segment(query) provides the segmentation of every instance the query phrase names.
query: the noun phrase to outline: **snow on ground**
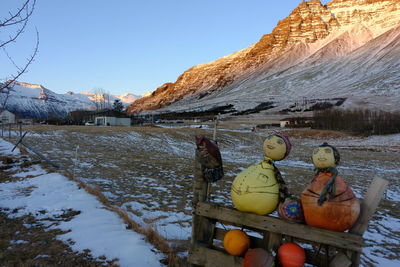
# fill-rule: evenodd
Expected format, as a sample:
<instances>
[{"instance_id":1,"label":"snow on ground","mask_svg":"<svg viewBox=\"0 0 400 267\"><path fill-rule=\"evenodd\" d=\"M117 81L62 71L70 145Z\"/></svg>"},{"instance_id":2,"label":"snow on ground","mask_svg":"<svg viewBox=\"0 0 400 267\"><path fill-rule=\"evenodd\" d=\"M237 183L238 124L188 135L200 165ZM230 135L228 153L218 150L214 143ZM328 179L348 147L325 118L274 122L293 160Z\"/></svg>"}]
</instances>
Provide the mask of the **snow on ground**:
<instances>
[{"instance_id":1,"label":"snow on ground","mask_svg":"<svg viewBox=\"0 0 400 267\"><path fill-rule=\"evenodd\" d=\"M162 255L154 252L155 248L144 241L144 236L126 229L126 226L118 215L106 209L95 197L78 187L77 183L57 173L48 173L35 164L30 171L15 176L23 177L32 176L36 177L13 182L0 183L0 208L17 209L17 213L10 213L8 217L16 217L31 214L51 229L56 228L63 230L71 230L67 233L57 237L68 244L69 239L73 241L71 246L74 250L81 251L89 248L95 258L104 255L109 259L118 258L120 266L162 266L160 262ZM56 216L61 216L65 211L72 210L80 212L69 221L63 221L58 225L54 226L50 220ZM9 155L13 145L0 138L0 155ZM16 149L12 155L18 155L20 151Z\"/></svg>"},{"instance_id":2,"label":"snow on ground","mask_svg":"<svg viewBox=\"0 0 400 267\"><path fill-rule=\"evenodd\" d=\"M5 156L16 155L20 154L20 150L17 148L16 147L13 152L12 150L14 147L14 145L8 142L6 142L2 139L0 139L0 155L1 155Z\"/></svg>"},{"instance_id":3,"label":"snow on ground","mask_svg":"<svg viewBox=\"0 0 400 267\"><path fill-rule=\"evenodd\" d=\"M101 131L93 133L84 130L50 130L39 134L27 135L26 143L68 169L74 169L75 173L88 184L99 187L108 200L126 212L130 217L142 226L151 225L165 238L173 244L177 239L178 253L187 253L187 240L190 240L191 223L191 198L193 174L192 160L194 153L194 136L200 133L209 136L213 135L212 126L205 129L187 129L132 128L128 131L113 131L111 127L101 135ZM389 188L364 237L367 239L367 247L363 249L362 266L399 266L398 247L400 238L397 234L400 215L397 209L400 189L397 179L400 174L400 167L396 160L400 147L400 134L392 135L365 137L327 135L308 136L306 132L297 136L290 137L294 148L288 158L277 163L293 194L299 194L313 177L313 167L310 157L313 149L324 142L335 145L341 153L342 160L338 170L359 198L364 195L373 177L379 176L389 181ZM230 193L231 183L236 175L251 164L263 159L262 144L267 135L282 128L262 130L252 133L249 126L241 125L239 129L221 128L218 132L219 144L223 158L226 177L212 187L211 201L232 208ZM385 265L389 260L393 265ZM41 139L42 134L47 137Z\"/></svg>"}]
</instances>

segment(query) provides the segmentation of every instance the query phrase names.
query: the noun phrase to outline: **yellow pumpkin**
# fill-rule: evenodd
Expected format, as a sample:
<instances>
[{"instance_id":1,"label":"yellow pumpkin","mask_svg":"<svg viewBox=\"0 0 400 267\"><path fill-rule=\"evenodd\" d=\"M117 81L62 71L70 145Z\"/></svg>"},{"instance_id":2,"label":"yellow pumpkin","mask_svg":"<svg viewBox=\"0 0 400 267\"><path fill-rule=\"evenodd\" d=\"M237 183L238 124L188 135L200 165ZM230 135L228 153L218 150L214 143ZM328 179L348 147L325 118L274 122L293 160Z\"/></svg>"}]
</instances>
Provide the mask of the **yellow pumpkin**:
<instances>
[{"instance_id":1,"label":"yellow pumpkin","mask_svg":"<svg viewBox=\"0 0 400 267\"><path fill-rule=\"evenodd\" d=\"M277 182L274 168L270 163L263 161L249 167L238 174L238 176L234 179L231 190L232 201L236 209L240 211L249 212L261 215L265 215L271 213L276 209L279 202L279 185Z\"/></svg>"}]
</instances>

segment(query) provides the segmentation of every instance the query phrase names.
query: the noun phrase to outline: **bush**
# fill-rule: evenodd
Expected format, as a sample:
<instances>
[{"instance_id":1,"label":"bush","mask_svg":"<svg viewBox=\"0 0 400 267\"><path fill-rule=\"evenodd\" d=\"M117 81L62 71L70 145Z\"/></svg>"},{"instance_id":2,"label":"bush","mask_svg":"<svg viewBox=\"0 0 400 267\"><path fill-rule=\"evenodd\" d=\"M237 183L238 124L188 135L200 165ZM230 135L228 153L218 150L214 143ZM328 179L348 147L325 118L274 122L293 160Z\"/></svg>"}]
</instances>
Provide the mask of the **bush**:
<instances>
[{"instance_id":1,"label":"bush","mask_svg":"<svg viewBox=\"0 0 400 267\"><path fill-rule=\"evenodd\" d=\"M313 128L319 129L338 130L347 131L358 134L373 135L400 133L400 112L389 112L365 110L323 110L314 112L314 123Z\"/></svg>"}]
</instances>

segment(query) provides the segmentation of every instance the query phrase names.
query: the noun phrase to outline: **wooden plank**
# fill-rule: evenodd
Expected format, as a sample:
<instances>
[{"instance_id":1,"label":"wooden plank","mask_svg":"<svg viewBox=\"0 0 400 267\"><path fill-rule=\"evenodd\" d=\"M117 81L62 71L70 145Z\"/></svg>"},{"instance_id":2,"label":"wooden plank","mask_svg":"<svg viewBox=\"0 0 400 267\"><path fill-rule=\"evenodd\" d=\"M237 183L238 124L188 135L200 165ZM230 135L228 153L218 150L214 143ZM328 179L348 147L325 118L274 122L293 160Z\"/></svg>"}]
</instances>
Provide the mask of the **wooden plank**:
<instances>
[{"instance_id":1,"label":"wooden plank","mask_svg":"<svg viewBox=\"0 0 400 267\"><path fill-rule=\"evenodd\" d=\"M250 240L251 244L251 247L259 247L263 248L265 247L264 242L261 238L256 237L249 235ZM220 228L218 228L216 226L215 230L214 239L223 241L224 237L227 232L228 231Z\"/></svg>"},{"instance_id":2,"label":"wooden plank","mask_svg":"<svg viewBox=\"0 0 400 267\"><path fill-rule=\"evenodd\" d=\"M388 181L379 177L375 177L369 187L366 195L361 202L361 210L360 215L357 221L353 227L349 231L349 232L357 235L362 236L366 230L368 226L369 221L372 217L376 210L388 185ZM354 253L351 258L352 262L352 266L358 266L360 263L360 253Z\"/></svg>"},{"instance_id":3,"label":"wooden plank","mask_svg":"<svg viewBox=\"0 0 400 267\"><path fill-rule=\"evenodd\" d=\"M269 234L268 244L267 245L268 251L277 251L277 249L281 246L282 242L282 236L283 235L271 232Z\"/></svg>"},{"instance_id":4,"label":"wooden plank","mask_svg":"<svg viewBox=\"0 0 400 267\"><path fill-rule=\"evenodd\" d=\"M379 177L375 177L372 182L368 189L367 193L365 197L361 202L361 210L359 218L355 224L350 230L351 233L356 234L362 236L368 227L368 223L372 216L375 212L384 193L388 185L388 181Z\"/></svg>"},{"instance_id":5,"label":"wooden plank","mask_svg":"<svg viewBox=\"0 0 400 267\"><path fill-rule=\"evenodd\" d=\"M197 245L192 245L189 250L188 259L189 263L198 265L206 267L243 267L243 258L230 255L221 251L216 250L204 247Z\"/></svg>"},{"instance_id":6,"label":"wooden plank","mask_svg":"<svg viewBox=\"0 0 400 267\"><path fill-rule=\"evenodd\" d=\"M340 248L349 249L355 251L361 251L361 248L364 244L362 237L352 234L340 232L336 232L312 227L305 225L287 222L280 219L267 216L262 216L254 214L242 212L232 209L208 203L202 202L198 203L195 211L197 215L204 216L210 218L232 222L244 226L252 227L257 229L290 236L310 241L334 246Z\"/></svg>"}]
</instances>

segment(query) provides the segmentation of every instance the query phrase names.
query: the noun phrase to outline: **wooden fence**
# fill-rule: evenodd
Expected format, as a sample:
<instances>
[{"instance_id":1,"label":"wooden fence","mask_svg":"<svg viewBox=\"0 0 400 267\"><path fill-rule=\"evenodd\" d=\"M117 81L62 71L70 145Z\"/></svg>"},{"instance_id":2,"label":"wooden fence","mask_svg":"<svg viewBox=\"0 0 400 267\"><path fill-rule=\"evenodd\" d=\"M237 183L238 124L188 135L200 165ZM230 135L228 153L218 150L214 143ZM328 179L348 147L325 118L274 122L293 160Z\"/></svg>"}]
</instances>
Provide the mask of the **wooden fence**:
<instances>
[{"instance_id":1,"label":"wooden fence","mask_svg":"<svg viewBox=\"0 0 400 267\"><path fill-rule=\"evenodd\" d=\"M209 196L210 186L203 177L199 161L196 158L196 171L193 189L193 212L191 244L189 250L188 260L191 266L222 267L230 267L243 266L243 258L230 255L223 250L223 240L226 231L220 225L232 225L258 234L259 237L250 236L252 248L259 247L266 249L276 255L277 247L286 242L295 242L301 245L306 251L306 262L315 266L338 266L343 267L359 265L362 248L365 244L362 236L367 228L370 219L377 207L388 184L386 180L376 177L372 182L365 197L361 202L361 212L357 222L348 232L337 232L313 227L303 224L288 222L272 216L263 216L242 212L209 202Z\"/></svg>"},{"instance_id":2,"label":"wooden fence","mask_svg":"<svg viewBox=\"0 0 400 267\"><path fill-rule=\"evenodd\" d=\"M12 135L18 134L20 137L22 134L22 123L8 123L6 124L0 123L0 131L1 137L8 137L8 139L10 139L14 136Z\"/></svg>"}]
</instances>

